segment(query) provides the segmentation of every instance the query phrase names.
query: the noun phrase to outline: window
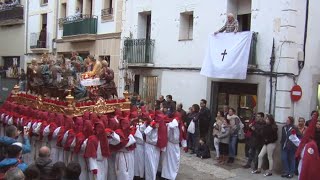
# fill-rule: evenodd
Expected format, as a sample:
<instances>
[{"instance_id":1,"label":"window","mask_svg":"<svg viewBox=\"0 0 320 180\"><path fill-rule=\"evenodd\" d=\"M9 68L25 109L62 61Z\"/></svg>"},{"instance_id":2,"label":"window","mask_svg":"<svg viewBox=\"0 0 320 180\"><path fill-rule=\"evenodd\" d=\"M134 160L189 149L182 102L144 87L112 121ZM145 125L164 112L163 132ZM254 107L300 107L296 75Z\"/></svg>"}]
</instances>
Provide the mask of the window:
<instances>
[{"instance_id":1,"label":"window","mask_svg":"<svg viewBox=\"0 0 320 180\"><path fill-rule=\"evenodd\" d=\"M134 83L134 93L140 94L139 93L140 79L140 75L135 75L134 80L135 78Z\"/></svg>"},{"instance_id":2,"label":"window","mask_svg":"<svg viewBox=\"0 0 320 180\"><path fill-rule=\"evenodd\" d=\"M104 5L103 5L105 12L105 13L112 14L113 14L113 0L104 0Z\"/></svg>"},{"instance_id":3,"label":"window","mask_svg":"<svg viewBox=\"0 0 320 180\"><path fill-rule=\"evenodd\" d=\"M250 31L251 21L251 14L241 14L243 15L239 15L238 14L237 19L239 23L239 31Z\"/></svg>"},{"instance_id":4,"label":"window","mask_svg":"<svg viewBox=\"0 0 320 180\"><path fill-rule=\"evenodd\" d=\"M67 14L67 4L66 3L62 3L61 5L61 9L60 16L61 18L65 18Z\"/></svg>"},{"instance_id":5,"label":"window","mask_svg":"<svg viewBox=\"0 0 320 180\"><path fill-rule=\"evenodd\" d=\"M41 0L41 5L47 5L48 4L48 0Z\"/></svg>"},{"instance_id":6,"label":"window","mask_svg":"<svg viewBox=\"0 0 320 180\"><path fill-rule=\"evenodd\" d=\"M103 20L109 21L113 20L113 12L114 14L113 3L115 1L111 0L104 0L103 2L103 6L102 6L103 8L101 10L101 16Z\"/></svg>"},{"instance_id":7,"label":"window","mask_svg":"<svg viewBox=\"0 0 320 180\"><path fill-rule=\"evenodd\" d=\"M47 14L41 14L41 20L42 24L40 34L39 32L37 43L36 48L48 48L47 39L48 41L47 26Z\"/></svg>"},{"instance_id":8,"label":"window","mask_svg":"<svg viewBox=\"0 0 320 180\"><path fill-rule=\"evenodd\" d=\"M141 39L151 39L151 26L152 16L151 12L140 12L138 16L138 38Z\"/></svg>"},{"instance_id":9,"label":"window","mask_svg":"<svg viewBox=\"0 0 320 180\"><path fill-rule=\"evenodd\" d=\"M251 25L251 0L228 0L228 10L227 8L228 13L233 13L238 21L239 23L239 31L250 31Z\"/></svg>"},{"instance_id":10,"label":"window","mask_svg":"<svg viewBox=\"0 0 320 180\"><path fill-rule=\"evenodd\" d=\"M194 19L193 12L185 12L180 14L180 27L179 36L179 40L192 40L193 38L193 21Z\"/></svg>"},{"instance_id":11,"label":"window","mask_svg":"<svg viewBox=\"0 0 320 180\"><path fill-rule=\"evenodd\" d=\"M91 5L93 5L92 0L84 0L83 5L84 9L83 13L86 15L93 15L92 12L92 10L93 6Z\"/></svg>"},{"instance_id":12,"label":"window","mask_svg":"<svg viewBox=\"0 0 320 180\"><path fill-rule=\"evenodd\" d=\"M82 14L83 10L83 0L77 0L76 3L76 14L79 13L77 14Z\"/></svg>"}]
</instances>

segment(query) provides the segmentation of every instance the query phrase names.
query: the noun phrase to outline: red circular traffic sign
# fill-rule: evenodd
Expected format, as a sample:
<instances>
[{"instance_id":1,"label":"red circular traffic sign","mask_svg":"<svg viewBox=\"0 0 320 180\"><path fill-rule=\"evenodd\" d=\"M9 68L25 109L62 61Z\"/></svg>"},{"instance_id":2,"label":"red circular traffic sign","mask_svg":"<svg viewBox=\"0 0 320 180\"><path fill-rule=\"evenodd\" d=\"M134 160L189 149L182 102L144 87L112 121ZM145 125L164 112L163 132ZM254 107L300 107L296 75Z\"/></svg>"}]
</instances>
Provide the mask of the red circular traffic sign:
<instances>
[{"instance_id":1,"label":"red circular traffic sign","mask_svg":"<svg viewBox=\"0 0 320 180\"><path fill-rule=\"evenodd\" d=\"M290 95L291 93L291 97L292 101L293 101L295 102L300 100L302 96L302 88L298 85L296 85L292 87L291 91Z\"/></svg>"}]
</instances>

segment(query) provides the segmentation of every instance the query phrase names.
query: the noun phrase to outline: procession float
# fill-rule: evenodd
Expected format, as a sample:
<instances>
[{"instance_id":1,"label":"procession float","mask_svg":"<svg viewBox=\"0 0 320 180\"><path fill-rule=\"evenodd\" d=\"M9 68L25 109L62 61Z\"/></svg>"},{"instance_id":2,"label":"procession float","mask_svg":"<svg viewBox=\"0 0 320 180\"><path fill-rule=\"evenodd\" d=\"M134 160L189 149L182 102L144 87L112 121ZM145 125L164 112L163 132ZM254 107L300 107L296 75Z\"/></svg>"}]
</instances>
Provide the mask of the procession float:
<instances>
[{"instance_id":1,"label":"procession float","mask_svg":"<svg viewBox=\"0 0 320 180\"><path fill-rule=\"evenodd\" d=\"M80 56L73 56L69 59L63 57L63 56L55 60L51 58L46 54L43 54L41 59L33 59L27 68L27 77L26 90L21 92L18 84L14 87L8 100L17 104L28 106L40 110L49 112L60 113L72 116L81 116L86 112L94 112L98 114L114 113L115 109L120 109L123 111L130 110L129 94L126 90L123 94L123 98L118 98L117 89L114 80L114 74L113 70L109 68L109 63L105 60L96 60L93 56L89 55L86 59L82 60Z\"/></svg>"}]
</instances>

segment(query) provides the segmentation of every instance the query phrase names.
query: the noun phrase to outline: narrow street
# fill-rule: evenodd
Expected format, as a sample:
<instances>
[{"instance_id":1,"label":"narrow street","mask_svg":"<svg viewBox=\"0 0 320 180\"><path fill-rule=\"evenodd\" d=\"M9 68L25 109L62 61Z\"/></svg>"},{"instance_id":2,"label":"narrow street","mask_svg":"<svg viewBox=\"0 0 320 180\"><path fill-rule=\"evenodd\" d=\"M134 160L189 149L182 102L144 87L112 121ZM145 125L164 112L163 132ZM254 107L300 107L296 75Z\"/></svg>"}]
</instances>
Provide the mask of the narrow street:
<instances>
[{"instance_id":1,"label":"narrow street","mask_svg":"<svg viewBox=\"0 0 320 180\"><path fill-rule=\"evenodd\" d=\"M189 153L181 153L181 161L180 168L177 180L249 180L247 179L254 180L262 180L260 179L277 180L284 179L279 174L275 174L269 177L264 177L263 174L251 174L251 169L243 169L241 166L241 162L237 161L234 165L227 165L221 166L215 165L216 161L212 159L208 159L202 160L198 158L194 155L190 155ZM294 176L293 180L297 180L298 178Z\"/></svg>"}]
</instances>

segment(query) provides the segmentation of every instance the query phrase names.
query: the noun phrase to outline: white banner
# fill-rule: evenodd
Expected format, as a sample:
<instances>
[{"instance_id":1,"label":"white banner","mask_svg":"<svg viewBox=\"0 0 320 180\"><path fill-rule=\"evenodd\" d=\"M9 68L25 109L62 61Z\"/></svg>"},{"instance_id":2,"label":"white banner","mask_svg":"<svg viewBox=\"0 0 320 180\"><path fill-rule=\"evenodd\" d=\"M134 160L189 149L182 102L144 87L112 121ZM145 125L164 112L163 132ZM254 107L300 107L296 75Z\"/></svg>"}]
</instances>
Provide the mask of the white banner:
<instances>
[{"instance_id":1,"label":"white banner","mask_svg":"<svg viewBox=\"0 0 320 180\"><path fill-rule=\"evenodd\" d=\"M209 35L209 43L205 58L202 67L200 74L205 76L214 78L233 79L246 79L247 69L251 43L252 37L253 32L240 32L236 33L220 33L216 35Z\"/></svg>"}]
</instances>

